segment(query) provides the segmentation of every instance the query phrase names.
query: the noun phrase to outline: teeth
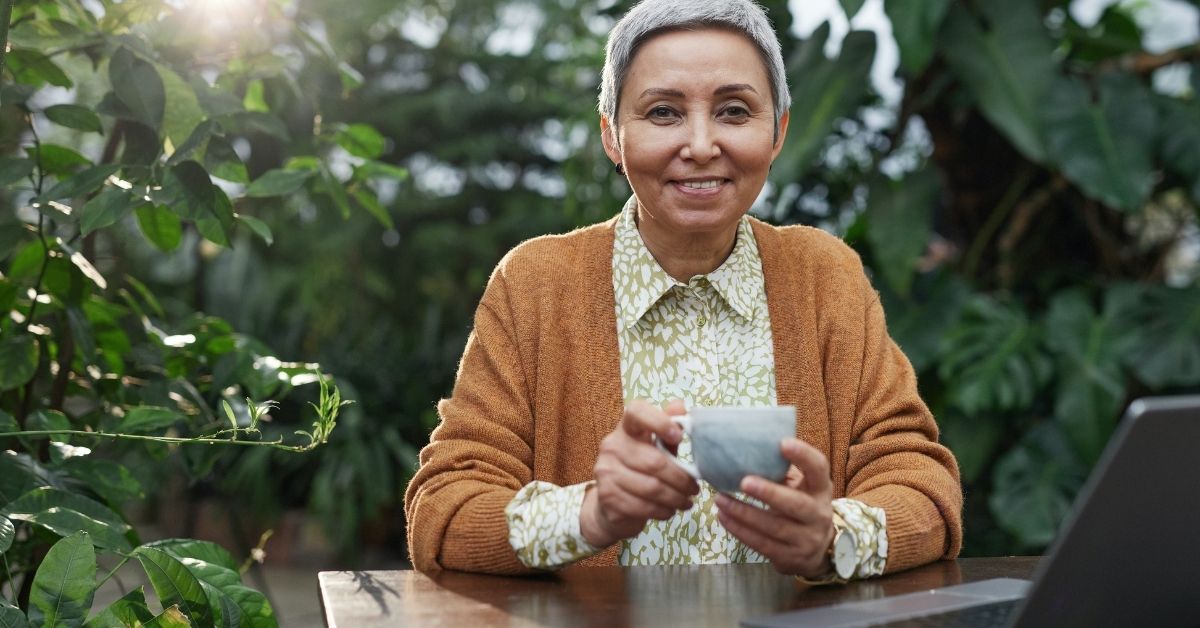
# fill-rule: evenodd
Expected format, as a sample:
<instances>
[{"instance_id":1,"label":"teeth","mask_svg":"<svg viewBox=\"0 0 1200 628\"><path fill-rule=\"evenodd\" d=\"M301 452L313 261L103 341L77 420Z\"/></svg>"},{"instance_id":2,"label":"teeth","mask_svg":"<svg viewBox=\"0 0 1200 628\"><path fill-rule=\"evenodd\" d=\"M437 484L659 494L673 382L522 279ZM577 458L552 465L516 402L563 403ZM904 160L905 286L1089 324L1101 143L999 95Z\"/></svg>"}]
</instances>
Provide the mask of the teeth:
<instances>
[{"instance_id":1,"label":"teeth","mask_svg":"<svg viewBox=\"0 0 1200 628\"><path fill-rule=\"evenodd\" d=\"M682 186L694 189L708 189L717 187L721 184L721 180L717 180L682 182Z\"/></svg>"}]
</instances>

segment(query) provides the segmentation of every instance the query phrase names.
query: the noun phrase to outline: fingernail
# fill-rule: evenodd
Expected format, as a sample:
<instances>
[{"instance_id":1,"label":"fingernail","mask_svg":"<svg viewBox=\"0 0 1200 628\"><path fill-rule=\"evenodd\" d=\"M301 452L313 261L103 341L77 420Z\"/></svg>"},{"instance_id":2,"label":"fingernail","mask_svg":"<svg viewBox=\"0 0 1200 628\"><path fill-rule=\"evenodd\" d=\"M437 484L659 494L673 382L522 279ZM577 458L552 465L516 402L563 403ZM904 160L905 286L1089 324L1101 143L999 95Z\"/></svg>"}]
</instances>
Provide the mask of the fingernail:
<instances>
[{"instance_id":1,"label":"fingernail","mask_svg":"<svg viewBox=\"0 0 1200 628\"><path fill-rule=\"evenodd\" d=\"M741 483L741 490L746 493L754 493L760 488L761 484L756 478L750 477L745 477Z\"/></svg>"},{"instance_id":2,"label":"fingernail","mask_svg":"<svg viewBox=\"0 0 1200 628\"><path fill-rule=\"evenodd\" d=\"M714 501L718 508L723 508L729 506L730 498L723 494L719 493L715 496Z\"/></svg>"},{"instance_id":3,"label":"fingernail","mask_svg":"<svg viewBox=\"0 0 1200 628\"><path fill-rule=\"evenodd\" d=\"M676 425L672 425L669 432L671 439L677 442L682 439L682 429Z\"/></svg>"}]
</instances>

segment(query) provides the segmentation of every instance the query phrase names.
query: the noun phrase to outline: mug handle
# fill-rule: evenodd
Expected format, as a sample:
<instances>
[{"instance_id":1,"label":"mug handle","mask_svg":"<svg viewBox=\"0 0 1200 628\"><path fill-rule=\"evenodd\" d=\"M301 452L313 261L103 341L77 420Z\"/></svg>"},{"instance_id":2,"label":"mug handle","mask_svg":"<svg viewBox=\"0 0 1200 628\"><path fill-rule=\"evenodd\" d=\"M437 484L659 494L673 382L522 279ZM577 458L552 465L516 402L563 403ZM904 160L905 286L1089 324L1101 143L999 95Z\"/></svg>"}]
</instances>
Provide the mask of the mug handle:
<instances>
[{"instance_id":1,"label":"mug handle","mask_svg":"<svg viewBox=\"0 0 1200 628\"><path fill-rule=\"evenodd\" d=\"M697 480L701 479L698 468L694 463L690 463L682 460L669 450L665 446L659 438L655 435L654 440L656 447L667 454L669 460ZM694 424L693 419L689 414L669 416L669 418L672 422L681 427L684 432L691 432Z\"/></svg>"}]
</instances>

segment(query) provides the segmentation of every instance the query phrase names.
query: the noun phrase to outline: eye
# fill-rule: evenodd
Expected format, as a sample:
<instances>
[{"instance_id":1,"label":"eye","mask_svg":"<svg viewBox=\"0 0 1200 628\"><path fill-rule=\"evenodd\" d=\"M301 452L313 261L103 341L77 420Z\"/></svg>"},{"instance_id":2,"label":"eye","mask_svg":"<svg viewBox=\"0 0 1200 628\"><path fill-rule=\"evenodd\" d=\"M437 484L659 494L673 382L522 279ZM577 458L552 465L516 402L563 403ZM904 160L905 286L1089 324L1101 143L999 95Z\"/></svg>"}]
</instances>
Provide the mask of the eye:
<instances>
[{"instance_id":1,"label":"eye","mask_svg":"<svg viewBox=\"0 0 1200 628\"><path fill-rule=\"evenodd\" d=\"M648 113L647 117L654 121L666 121L674 119L677 115L673 109L664 105L654 106Z\"/></svg>"},{"instance_id":2,"label":"eye","mask_svg":"<svg viewBox=\"0 0 1200 628\"><path fill-rule=\"evenodd\" d=\"M720 111L720 117L737 120L742 120L749 117L750 113L748 109L741 105L731 105Z\"/></svg>"}]
</instances>

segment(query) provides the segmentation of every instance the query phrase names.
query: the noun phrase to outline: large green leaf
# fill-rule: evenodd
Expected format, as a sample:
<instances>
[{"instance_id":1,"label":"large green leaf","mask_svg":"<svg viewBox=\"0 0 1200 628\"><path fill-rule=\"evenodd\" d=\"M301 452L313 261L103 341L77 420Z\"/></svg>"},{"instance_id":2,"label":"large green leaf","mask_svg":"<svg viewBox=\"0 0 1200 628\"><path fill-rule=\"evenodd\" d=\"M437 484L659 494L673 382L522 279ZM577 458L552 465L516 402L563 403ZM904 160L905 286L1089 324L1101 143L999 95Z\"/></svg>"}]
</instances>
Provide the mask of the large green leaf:
<instances>
[{"instance_id":1,"label":"large green leaf","mask_svg":"<svg viewBox=\"0 0 1200 628\"><path fill-rule=\"evenodd\" d=\"M372 126L365 124L351 124L339 130L335 137L335 141L343 148L352 155L367 159L375 159L382 155L386 146L386 139Z\"/></svg>"},{"instance_id":2,"label":"large green leaf","mask_svg":"<svg viewBox=\"0 0 1200 628\"><path fill-rule=\"evenodd\" d=\"M130 527L120 516L105 505L85 497L52 487L35 488L13 501L0 511L0 515L40 526L62 536L68 536L81 530L91 534L91 541L98 547L128 552L132 547L124 535L130 531Z\"/></svg>"},{"instance_id":3,"label":"large green leaf","mask_svg":"<svg viewBox=\"0 0 1200 628\"><path fill-rule=\"evenodd\" d=\"M994 415L982 414L968 417L956 412L952 412L937 418L941 432L940 440L953 452L958 463L963 484L970 485L980 478L993 458L1004 434L1005 425L1002 418Z\"/></svg>"},{"instance_id":4,"label":"large green leaf","mask_svg":"<svg viewBox=\"0 0 1200 628\"><path fill-rule=\"evenodd\" d=\"M107 186L101 192L86 203L81 210L80 222L81 234L86 235L98 229L113 225L129 214L133 210L135 199L129 192L117 186Z\"/></svg>"},{"instance_id":5,"label":"large green leaf","mask_svg":"<svg viewBox=\"0 0 1200 628\"><path fill-rule=\"evenodd\" d=\"M28 454L19 454L10 450L0 451L0 506L5 506L36 488L46 486L61 486L61 479L53 472L43 467L32 459Z\"/></svg>"},{"instance_id":6,"label":"large green leaf","mask_svg":"<svg viewBox=\"0 0 1200 628\"><path fill-rule=\"evenodd\" d=\"M34 375L37 369L38 361L38 346L35 338L31 335L14 331L8 331L0 341L0 392L21 386L28 382Z\"/></svg>"},{"instance_id":7,"label":"large green leaf","mask_svg":"<svg viewBox=\"0 0 1200 628\"><path fill-rule=\"evenodd\" d=\"M1086 478L1087 468L1076 459L1070 445L1057 424L1050 423L1041 425L1028 432L1019 445L1003 457L996 466L993 479L993 490L989 500L990 509L1000 526L1014 536L1027 550L1040 551L1053 539L1061 522L1068 512L1076 494Z\"/></svg>"},{"instance_id":8,"label":"large green leaf","mask_svg":"<svg viewBox=\"0 0 1200 628\"><path fill-rule=\"evenodd\" d=\"M59 182L36 199L41 204L49 201L89 195L103 185L106 179L120 170L121 166L117 164L106 164L88 168Z\"/></svg>"},{"instance_id":9,"label":"large green leaf","mask_svg":"<svg viewBox=\"0 0 1200 628\"><path fill-rule=\"evenodd\" d=\"M47 56L36 50L21 48L14 48L9 50L5 58L6 69L10 72L16 82L39 86L48 83L55 86L68 88L74 85L65 72Z\"/></svg>"},{"instance_id":10,"label":"large green leaf","mask_svg":"<svg viewBox=\"0 0 1200 628\"><path fill-rule=\"evenodd\" d=\"M111 604L100 613L92 617L84 624L84 628L126 628L150 622L155 615L150 611L145 598L144 588L139 586Z\"/></svg>"},{"instance_id":11,"label":"large green leaf","mask_svg":"<svg viewBox=\"0 0 1200 628\"><path fill-rule=\"evenodd\" d=\"M0 555L7 551L12 545L15 535L15 525L6 517L0 516Z\"/></svg>"},{"instance_id":12,"label":"large green leaf","mask_svg":"<svg viewBox=\"0 0 1200 628\"><path fill-rule=\"evenodd\" d=\"M1155 389L1163 389L1175 386L1195 386L1200 379L1200 287L1181 288L1155 287L1145 290L1139 309L1139 342L1125 353L1124 361L1143 383Z\"/></svg>"},{"instance_id":13,"label":"large green leaf","mask_svg":"<svg viewBox=\"0 0 1200 628\"><path fill-rule=\"evenodd\" d=\"M1195 148L1200 145L1200 101L1185 102L1170 98L1163 97L1158 100L1163 121L1159 128L1160 159L1166 169L1179 175L1189 182L1191 196L1195 202L1200 203L1200 151ZM1195 68L1192 74L1200 76L1200 68Z\"/></svg>"},{"instance_id":14,"label":"large green leaf","mask_svg":"<svg viewBox=\"0 0 1200 628\"><path fill-rule=\"evenodd\" d=\"M0 186L8 186L27 177L33 172L34 162L27 158L7 157L0 159Z\"/></svg>"},{"instance_id":15,"label":"large green leaf","mask_svg":"<svg viewBox=\"0 0 1200 628\"><path fill-rule=\"evenodd\" d=\"M175 146L182 145L205 119L206 115L199 103L195 91L186 81L173 71L165 67L157 66L157 72L162 81L164 89L164 112L162 125L164 134Z\"/></svg>"},{"instance_id":16,"label":"large green leaf","mask_svg":"<svg viewBox=\"0 0 1200 628\"><path fill-rule=\"evenodd\" d=\"M139 227L146 238L158 248L164 252L171 252L178 247L182 239L182 224L178 216L165 206L148 203L140 206L135 211Z\"/></svg>"},{"instance_id":17,"label":"large green leaf","mask_svg":"<svg viewBox=\"0 0 1200 628\"><path fill-rule=\"evenodd\" d=\"M164 606L175 605L200 628L213 626L214 622L206 594L198 579L178 560L161 550L151 547L141 546L134 551L134 555L142 565L154 589Z\"/></svg>"},{"instance_id":18,"label":"large green leaf","mask_svg":"<svg viewBox=\"0 0 1200 628\"><path fill-rule=\"evenodd\" d=\"M1105 312L1097 315L1083 290L1070 290L1058 293L1051 302L1045 321L1045 339L1057 363L1058 384L1055 402L1055 415L1083 463L1090 466L1098 459L1115 427L1120 407L1125 397L1125 378L1121 365L1121 357L1137 341L1131 321L1124 317L1130 306L1111 296Z\"/></svg>"},{"instance_id":19,"label":"large green leaf","mask_svg":"<svg viewBox=\"0 0 1200 628\"><path fill-rule=\"evenodd\" d=\"M959 80L967 87L984 116L1002 132L1022 154L1034 162L1045 162L1046 148L1039 110L1056 74L1054 46L1043 26L1037 3L1023 0L1019 2L952 3L941 32L943 56ZM970 7L978 8L982 15L974 15Z\"/></svg>"},{"instance_id":20,"label":"large green leaf","mask_svg":"<svg viewBox=\"0 0 1200 628\"><path fill-rule=\"evenodd\" d=\"M903 296L908 294L919 259L925 250L932 228L932 219L940 188L937 173L932 169L926 169L907 175L902 181L895 181L881 174L871 180L866 210L867 228L866 237L875 256L876 268L897 294Z\"/></svg>"},{"instance_id":21,"label":"large green leaf","mask_svg":"<svg viewBox=\"0 0 1200 628\"><path fill-rule=\"evenodd\" d=\"M26 147L26 154L37 163L46 174L62 178L72 173L78 167L91 165L91 161L74 150L55 144L41 144L40 147Z\"/></svg>"},{"instance_id":22,"label":"large green leaf","mask_svg":"<svg viewBox=\"0 0 1200 628\"><path fill-rule=\"evenodd\" d=\"M14 606L2 597L0 597L0 628L26 628L28 625L25 613L15 606Z\"/></svg>"},{"instance_id":23,"label":"large green leaf","mask_svg":"<svg viewBox=\"0 0 1200 628\"><path fill-rule=\"evenodd\" d=\"M223 592L235 601L242 614L242 624L250 628L277 628L278 622L270 603L263 594L246 586L235 585L224 588Z\"/></svg>"},{"instance_id":24,"label":"large green leaf","mask_svg":"<svg viewBox=\"0 0 1200 628\"><path fill-rule=\"evenodd\" d=\"M118 429L122 432L129 433L143 433L160 431L172 425L183 417L178 411L167 408L152 406L138 406L128 410Z\"/></svg>"},{"instance_id":25,"label":"large green leaf","mask_svg":"<svg viewBox=\"0 0 1200 628\"><path fill-rule=\"evenodd\" d=\"M238 183L249 183L249 177L247 169L227 139L222 136L213 136L209 141L204 156L204 165L213 176Z\"/></svg>"},{"instance_id":26,"label":"large green leaf","mask_svg":"<svg viewBox=\"0 0 1200 628\"><path fill-rule=\"evenodd\" d=\"M218 544L212 542L192 539L173 538L154 541L143 546L159 549L181 560L186 558L195 559L236 571L240 567L230 553Z\"/></svg>"},{"instance_id":27,"label":"large green leaf","mask_svg":"<svg viewBox=\"0 0 1200 628\"><path fill-rule=\"evenodd\" d=\"M813 35L795 50L788 61L787 71L791 84L805 87L794 92L788 133L784 146L774 164L771 178L782 185L799 179L818 154L837 120L850 115L862 104L870 88L869 73L875 55L876 41L873 33L861 31L850 32L843 42L841 51L837 59L826 59L823 50L829 35L829 26L827 22L816 30Z\"/></svg>"},{"instance_id":28,"label":"large green leaf","mask_svg":"<svg viewBox=\"0 0 1200 628\"><path fill-rule=\"evenodd\" d=\"M918 373L935 364L939 356L941 342L947 331L956 325L962 313L964 305L971 293L967 283L954 274L942 270L919 277L908 297L900 297L885 285L880 287L881 300L885 310L889 333L900 346Z\"/></svg>"},{"instance_id":29,"label":"large green leaf","mask_svg":"<svg viewBox=\"0 0 1200 628\"><path fill-rule=\"evenodd\" d=\"M29 621L31 626L66 627L82 626L91 607L96 587L95 580L97 568L94 548L86 532L80 531L61 539L53 545L39 566L34 578L29 600Z\"/></svg>"},{"instance_id":30,"label":"large green leaf","mask_svg":"<svg viewBox=\"0 0 1200 628\"><path fill-rule=\"evenodd\" d=\"M245 194L251 197L267 197L287 195L295 192L301 188L307 180L316 174L314 170L300 169L275 169L267 172L251 183Z\"/></svg>"},{"instance_id":31,"label":"large green leaf","mask_svg":"<svg viewBox=\"0 0 1200 628\"><path fill-rule=\"evenodd\" d=\"M223 627L240 628L242 624L242 613L236 602L219 588L201 579L201 584L214 615L216 624Z\"/></svg>"},{"instance_id":32,"label":"large green leaf","mask_svg":"<svg viewBox=\"0 0 1200 628\"><path fill-rule=\"evenodd\" d=\"M153 64L139 57L124 46L115 51L109 62L109 77L116 97L127 109L134 119L147 125L153 129L158 129L162 124L165 110L166 96L163 79Z\"/></svg>"},{"instance_id":33,"label":"large green leaf","mask_svg":"<svg viewBox=\"0 0 1200 628\"><path fill-rule=\"evenodd\" d=\"M48 107L43 112L48 119L62 126L82 131L102 133L101 121L94 111L86 107L68 104L61 104Z\"/></svg>"},{"instance_id":34,"label":"large green leaf","mask_svg":"<svg viewBox=\"0 0 1200 628\"><path fill-rule=\"evenodd\" d=\"M939 29L951 4L951 0L924 0L917 2L910 0L884 0L884 9L891 22L892 28L900 53L900 64L907 76L917 76L923 71L932 58Z\"/></svg>"},{"instance_id":35,"label":"large green leaf","mask_svg":"<svg viewBox=\"0 0 1200 628\"><path fill-rule=\"evenodd\" d=\"M1048 150L1051 160L1060 167L1064 175L1090 196L1112 207L1133 210L1140 208L1148 196L1157 178L1152 160L1157 132L1157 113L1149 91L1134 78L1124 74L1109 74L1100 79L1099 102L1093 102L1086 87L1076 78L1063 78L1056 82L1043 107Z\"/></svg>"},{"instance_id":36,"label":"large green leaf","mask_svg":"<svg viewBox=\"0 0 1200 628\"><path fill-rule=\"evenodd\" d=\"M943 339L943 359L939 367L939 375L948 385L950 402L968 416L986 412L1020 411L1030 407L1040 389L1047 381L1051 372L1051 361L1041 350L1039 329L1018 306L1000 302L984 295L976 295L968 303L959 322Z\"/></svg>"},{"instance_id":37,"label":"large green leaf","mask_svg":"<svg viewBox=\"0 0 1200 628\"><path fill-rule=\"evenodd\" d=\"M141 484L127 466L108 460L85 457L72 457L65 460L61 467L68 475L84 483L110 504L117 506L127 501L144 498L145 494Z\"/></svg>"}]
</instances>

